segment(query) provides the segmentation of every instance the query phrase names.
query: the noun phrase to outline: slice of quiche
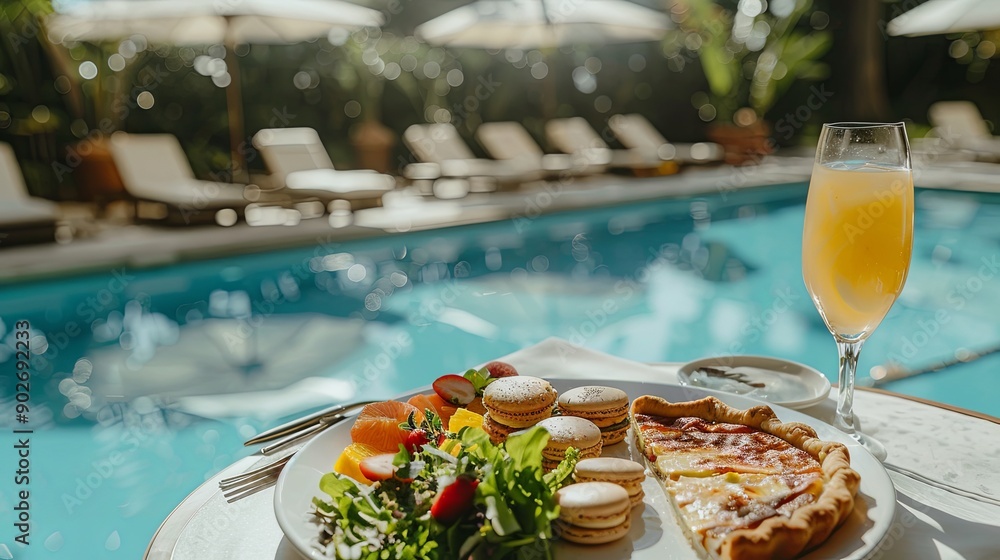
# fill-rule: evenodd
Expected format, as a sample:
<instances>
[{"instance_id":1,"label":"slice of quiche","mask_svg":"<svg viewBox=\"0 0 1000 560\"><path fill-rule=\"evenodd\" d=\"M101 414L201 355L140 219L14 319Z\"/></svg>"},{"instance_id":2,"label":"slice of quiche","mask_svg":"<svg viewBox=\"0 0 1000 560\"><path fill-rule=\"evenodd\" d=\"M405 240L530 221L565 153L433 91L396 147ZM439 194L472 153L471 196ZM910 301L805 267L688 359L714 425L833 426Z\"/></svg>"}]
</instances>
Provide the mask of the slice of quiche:
<instances>
[{"instance_id":1,"label":"slice of quiche","mask_svg":"<svg viewBox=\"0 0 1000 560\"><path fill-rule=\"evenodd\" d=\"M850 467L849 451L843 444L818 440L814 430L802 423L782 423L767 405L738 411L712 396L692 402L671 403L659 397L643 396L633 401L630 417L639 448L666 490L693 545L705 557L722 560L788 560L824 542L853 509L861 476Z\"/></svg>"}]
</instances>

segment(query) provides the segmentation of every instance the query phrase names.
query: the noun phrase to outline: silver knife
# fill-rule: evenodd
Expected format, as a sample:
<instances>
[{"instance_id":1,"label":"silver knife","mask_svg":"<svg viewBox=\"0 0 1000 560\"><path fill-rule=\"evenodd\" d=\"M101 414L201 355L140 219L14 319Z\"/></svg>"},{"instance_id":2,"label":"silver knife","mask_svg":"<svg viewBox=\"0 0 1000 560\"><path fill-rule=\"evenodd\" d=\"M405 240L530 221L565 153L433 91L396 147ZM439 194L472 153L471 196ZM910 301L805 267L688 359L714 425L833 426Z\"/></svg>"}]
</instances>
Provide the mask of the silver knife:
<instances>
[{"instance_id":1,"label":"silver knife","mask_svg":"<svg viewBox=\"0 0 1000 560\"><path fill-rule=\"evenodd\" d=\"M284 437L307 428L332 421L335 417L344 413L378 401L363 401L347 404L336 405L316 412L265 431L246 441L244 445L249 446Z\"/></svg>"}]
</instances>

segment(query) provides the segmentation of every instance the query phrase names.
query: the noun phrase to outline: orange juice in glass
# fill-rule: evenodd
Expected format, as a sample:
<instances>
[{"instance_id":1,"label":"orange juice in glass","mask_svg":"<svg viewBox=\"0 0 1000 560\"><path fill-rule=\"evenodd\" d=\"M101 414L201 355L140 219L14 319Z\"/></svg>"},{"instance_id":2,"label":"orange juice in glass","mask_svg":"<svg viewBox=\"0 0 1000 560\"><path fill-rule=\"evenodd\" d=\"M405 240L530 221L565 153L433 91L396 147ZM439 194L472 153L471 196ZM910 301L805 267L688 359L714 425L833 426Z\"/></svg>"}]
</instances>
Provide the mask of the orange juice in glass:
<instances>
[{"instance_id":1,"label":"orange juice in glass","mask_svg":"<svg viewBox=\"0 0 1000 560\"><path fill-rule=\"evenodd\" d=\"M854 381L858 355L863 343L883 319L903 288L909 268L912 246L914 196L908 144L903 124L840 123L823 126L809 188L803 234L803 278L814 303L837 342L840 355L838 408L835 424L854 436L881 460L886 453L880 443L858 432L853 413Z\"/></svg>"},{"instance_id":2,"label":"orange juice in glass","mask_svg":"<svg viewBox=\"0 0 1000 560\"><path fill-rule=\"evenodd\" d=\"M912 177L909 170L877 168L846 170L815 164L810 183L803 240L803 275L808 290L831 331L847 338L857 338L869 335L884 317L902 289L908 272L911 254L913 222L913 194Z\"/></svg>"}]
</instances>

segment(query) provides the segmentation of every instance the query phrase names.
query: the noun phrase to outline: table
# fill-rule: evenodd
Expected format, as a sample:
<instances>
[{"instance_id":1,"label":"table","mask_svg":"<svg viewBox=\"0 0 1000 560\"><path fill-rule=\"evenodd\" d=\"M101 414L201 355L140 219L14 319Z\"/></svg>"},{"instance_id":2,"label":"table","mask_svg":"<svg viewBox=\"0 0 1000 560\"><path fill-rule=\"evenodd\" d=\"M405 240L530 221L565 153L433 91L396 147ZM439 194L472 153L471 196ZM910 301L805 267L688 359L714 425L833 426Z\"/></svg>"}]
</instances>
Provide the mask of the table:
<instances>
[{"instance_id":1,"label":"table","mask_svg":"<svg viewBox=\"0 0 1000 560\"><path fill-rule=\"evenodd\" d=\"M889 457L886 465L897 493L897 510L892 528L872 558L908 560L996 559L1000 557L1000 420L883 392L862 390L856 394L855 407L865 430L887 446ZM273 459L251 456L234 463L193 492L164 522L148 546L146 560L302 560L300 556L284 538L272 512L273 487L230 505L218 492L218 481ZM639 364L581 348L559 339L549 339L503 358L516 366L522 374L549 377L571 377L583 380L614 377L616 371L629 370L629 380L675 383L678 364ZM834 393L826 401L802 411L824 422L832 421L835 408Z\"/></svg>"}]
</instances>

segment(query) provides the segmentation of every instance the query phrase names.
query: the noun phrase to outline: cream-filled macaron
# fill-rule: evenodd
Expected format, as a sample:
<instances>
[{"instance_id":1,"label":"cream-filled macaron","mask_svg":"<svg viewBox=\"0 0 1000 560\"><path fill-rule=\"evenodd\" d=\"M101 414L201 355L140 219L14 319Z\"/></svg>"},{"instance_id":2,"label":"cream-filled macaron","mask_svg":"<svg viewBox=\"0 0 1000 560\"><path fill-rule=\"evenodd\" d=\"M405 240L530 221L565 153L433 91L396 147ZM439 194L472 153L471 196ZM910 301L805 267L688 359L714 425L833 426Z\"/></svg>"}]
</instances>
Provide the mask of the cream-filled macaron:
<instances>
[{"instance_id":1,"label":"cream-filled macaron","mask_svg":"<svg viewBox=\"0 0 1000 560\"><path fill-rule=\"evenodd\" d=\"M542 452L543 458L543 466L548 470L554 469L565 457L566 452L569 447L573 447L579 450L581 459L601 456L602 442L600 429L590 421L582 418L570 416L555 416L540 422L536 425L543 428L551 434L548 443Z\"/></svg>"},{"instance_id":2,"label":"cream-filled macaron","mask_svg":"<svg viewBox=\"0 0 1000 560\"><path fill-rule=\"evenodd\" d=\"M498 444L503 442L513 433L524 429L522 428L515 428L501 424L492 419L489 412L486 412L483 419L482 428L489 436L492 443Z\"/></svg>"},{"instance_id":3,"label":"cream-filled macaron","mask_svg":"<svg viewBox=\"0 0 1000 560\"><path fill-rule=\"evenodd\" d=\"M643 500L644 493L642 488L642 484L646 477L644 468L641 464L627 459L608 457L582 459L577 463L573 477L576 482L608 482L616 484L626 490L633 506L640 504Z\"/></svg>"},{"instance_id":4,"label":"cream-filled macaron","mask_svg":"<svg viewBox=\"0 0 1000 560\"><path fill-rule=\"evenodd\" d=\"M565 392L558 397L558 408L562 415L581 417L591 421L601 429L604 445L610 445L624 441L629 426L628 419L629 398L625 392L617 388L602 386L581 386Z\"/></svg>"},{"instance_id":5,"label":"cream-filled macaron","mask_svg":"<svg viewBox=\"0 0 1000 560\"><path fill-rule=\"evenodd\" d=\"M588 482L568 485L556 492L556 500L560 508L559 518L556 524L557 533L565 540L581 544L601 544L617 540L629 532L631 518L630 514L631 506L627 492L621 487L615 484L604 482Z\"/></svg>"},{"instance_id":6,"label":"cream-filled macaron","mask_svg":"<svg viewBox=\"0 0 1000 560\"><path fill-rule=\"evenodd\" d=\"M514 428L525 428L533 426L540 421L550 417L557 394L549 382L537 377L523 376L516 376L496 379L485 388L483 396L483 404L494 422Z\"/></svg>"}]
</instances>

